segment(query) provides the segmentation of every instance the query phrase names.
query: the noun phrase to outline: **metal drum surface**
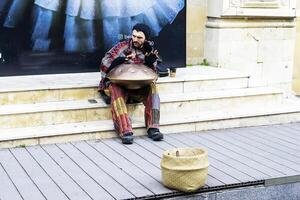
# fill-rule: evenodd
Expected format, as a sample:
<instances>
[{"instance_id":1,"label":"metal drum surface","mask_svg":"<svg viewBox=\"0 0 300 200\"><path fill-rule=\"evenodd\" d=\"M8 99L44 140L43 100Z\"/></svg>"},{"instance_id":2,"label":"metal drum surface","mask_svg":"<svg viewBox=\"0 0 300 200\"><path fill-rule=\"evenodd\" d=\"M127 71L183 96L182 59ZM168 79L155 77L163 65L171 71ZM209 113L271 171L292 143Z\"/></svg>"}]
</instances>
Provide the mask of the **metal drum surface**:
<instances>
[{"instance_id":1,"label":"metal drum surface","mask_svg":"<svg viewBox=\"0 0 300 200\"><path fill-rule=\"evenodd\" d=\"M150 68L144 65L140 64L121 64L115 68L110 71L107 76L110 80L110 81L114 83L122 86L128 89L140 89L148 85L157 80L157 74Z\"/></svg>"}]
</instances>

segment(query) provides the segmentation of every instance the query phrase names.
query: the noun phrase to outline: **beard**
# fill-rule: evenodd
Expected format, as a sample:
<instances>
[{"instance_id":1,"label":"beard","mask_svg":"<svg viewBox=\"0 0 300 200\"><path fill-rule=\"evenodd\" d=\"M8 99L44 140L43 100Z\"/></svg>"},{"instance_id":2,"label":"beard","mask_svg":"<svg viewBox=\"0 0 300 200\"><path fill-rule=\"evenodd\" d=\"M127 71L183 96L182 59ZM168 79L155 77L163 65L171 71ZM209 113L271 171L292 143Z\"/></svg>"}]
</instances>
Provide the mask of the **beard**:
<instances>
[{"instance_id":1,"label":"beard","mask_svg":"<svg viewBox=\"0 0 300 200\"><path fill-rule=\"evenodd\" d=\"M141 49L143 46L144 45L137 42L133 42L133 46L134 48Z\"/></svg>"}]
</instances>

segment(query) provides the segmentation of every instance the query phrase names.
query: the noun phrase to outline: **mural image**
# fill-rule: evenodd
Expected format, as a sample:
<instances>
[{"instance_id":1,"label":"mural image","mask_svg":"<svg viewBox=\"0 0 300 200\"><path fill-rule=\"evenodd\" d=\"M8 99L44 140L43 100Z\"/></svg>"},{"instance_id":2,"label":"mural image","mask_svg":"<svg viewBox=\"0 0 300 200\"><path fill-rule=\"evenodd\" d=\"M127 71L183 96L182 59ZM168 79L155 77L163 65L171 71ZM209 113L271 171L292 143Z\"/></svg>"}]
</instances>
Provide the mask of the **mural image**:
<instances>
[{"instance_id":1,"label":"mural image","mask_svg":"<svg viewBox=\"0 0 300 200\"><path fill-rule=\"evenodd\" d=\"M185 0L81 0L0 0L0 21L1 25L0 34L0 51L1 55L7 64L15 62L25 65L34 65L46 63L51 64L51 57L57 57L65 55L69 60L68 55L83 56L93 55L98 57L119 41L129 36L132 28L136 23L145 23L151 27L153 36L159 37L164 27L172 24L180 12L183 12L185 5ZM37 60L37 64L29 62L33 58Z\"/></svg>"}]
</instances>

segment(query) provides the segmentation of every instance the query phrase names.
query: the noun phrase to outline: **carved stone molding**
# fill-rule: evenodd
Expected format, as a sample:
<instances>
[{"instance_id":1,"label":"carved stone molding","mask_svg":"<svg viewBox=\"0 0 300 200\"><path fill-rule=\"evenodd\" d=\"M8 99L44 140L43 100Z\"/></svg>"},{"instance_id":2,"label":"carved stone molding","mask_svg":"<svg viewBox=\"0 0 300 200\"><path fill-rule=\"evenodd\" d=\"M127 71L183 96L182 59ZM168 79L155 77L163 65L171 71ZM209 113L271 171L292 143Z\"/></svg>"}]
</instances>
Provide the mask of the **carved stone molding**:
<instances>
[{"instance_id":1,"label":"carved stone molding","mask_svg":"<svg viewBox=\"0 0 300 200\"><path fill-rule=\"evenodd\" d=\"M281 2L278 0L241 0L241 4L240 7L249 8L277 8L281 7ZM285 1L285 2L288 0L282 0L280 1Z\"/></svg>"},{"instance_id":2,"label":"carved stone molding","mask_svg":"<svg viewBox=\"0 0 300 200\"><path fill-rule=\"evenodd\" d=\"M290 18L294 18L296 15L295 8L296 10L296 0L208 0L208 16L217 17L273 17Z\"/></svg>"}]
</instances>

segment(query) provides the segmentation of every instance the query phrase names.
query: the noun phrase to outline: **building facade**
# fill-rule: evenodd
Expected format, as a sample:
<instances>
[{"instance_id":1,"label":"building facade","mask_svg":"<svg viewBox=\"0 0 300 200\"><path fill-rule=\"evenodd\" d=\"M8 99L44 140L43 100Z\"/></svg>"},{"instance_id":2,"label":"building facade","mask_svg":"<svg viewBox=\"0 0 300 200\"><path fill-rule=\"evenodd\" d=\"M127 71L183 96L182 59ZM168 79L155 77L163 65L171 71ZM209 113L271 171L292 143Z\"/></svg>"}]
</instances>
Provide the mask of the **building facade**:
<instances>
[{"instance_id":1,"label":"building facade","mask_svg":"<svg viewBox=\"0 0 300 200\"><path fill-rule=\"evenodd\" d=\"M187 15L188 20L187 31L187 60L188 64L200 64L205 58L206 62L214 66L233 69L251 74L250 86L275 86L299 94L300 90L300 62L297 55L300 50L299 19L297 15L300 4L300 0L266 0L262 1L252 0L189 0L187 4Z\"/></svg>"}]
</instances>

